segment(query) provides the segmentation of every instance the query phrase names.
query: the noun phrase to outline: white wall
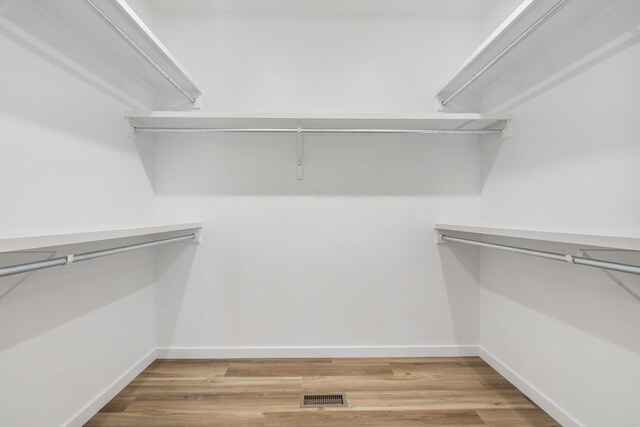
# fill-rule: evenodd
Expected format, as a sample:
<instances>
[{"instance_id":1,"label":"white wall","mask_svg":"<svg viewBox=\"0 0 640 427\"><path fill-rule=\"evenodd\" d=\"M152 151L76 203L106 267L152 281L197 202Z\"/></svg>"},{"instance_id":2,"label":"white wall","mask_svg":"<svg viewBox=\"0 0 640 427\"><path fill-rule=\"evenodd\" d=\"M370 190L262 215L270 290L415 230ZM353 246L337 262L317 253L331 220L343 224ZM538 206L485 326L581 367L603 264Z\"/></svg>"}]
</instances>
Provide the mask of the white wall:
<instances>
[{"instance_id":1,"label":"white wall","mask_svg":"<svg viewBox=\"0 0 640 427\"><path fill-rule=\"evenodd\" d=\"M481 30L483 39L486 39L522 4L522 0L497 0L492 6L488 8L481 21Z\"/></svg>"},{"instance_id":2,"label":"white wall","mask_svg":"<svg viewBox=\"0 0 640 427\"><path fill-rule=\"evenodd\" d=\"M590 425L636 425L640 422L639 385L638 304L598 271L467 248L436 248L432 229L435 221L473 220L479 210L484 222L605 228L638 227L640 209L638 156L640 48L630 49L517 108L512 139L498 147L455 137L305 137L305 180L295 181L295 143L290 136L163 136L158 143L154 168L146 150L123 138L122 106L2 37L3 77L0 87L0 135L4 155L0 157L1 224L7 229L144 222L154 218L154 202L161 219L202 216L206 230L199 246L163 248L156 263L149 252L105 259L58 270L36 273L0 304L0 422L9 425L57 425L63 423L158 345L177 356L294 356L466 354L477 344L549 401L538 401L562 422ZM155 15L154 28L206 91L204 109L221 112L417 113L433 111L432 93L478 44L489 23L459 18L298 15L202 15ZM0 280L0 291L16 283L14 278ZM638 288L637 278L622 278Z\"/></svg>"},{"instance_id":3,"label":"white wall","mask_svg":"<svg viewBox=\"0 0 640 427\"><path fill-rule=\"evenodd\" d=\"M171 51L179 52L179 60L190 72L205 94L203 98L204 109L226 113L234 112L309 113L419 113L433 111L435 104L433 96L438 87L480 43L480 22L469 18L339 15L201 14L156 15L153 28Z\"/></svg>"},{"instance_id":4,"label":"white wall","mask_svg":"<svg viewBox=\"0 0 640 427\"><path fill-rule=\"evenodd\" d=\"M0 37L0 51L3 59L0 87L0 193L1 197L0 222L2 229L41 228L52 230L59 226L85 227L148 222L153 218L153 190L135 146L124 136L122 106L4 37ZM137 253L78 264L65 268L36 272L0 302L0 424L10 426L61 426L155 347L155 265L151 253ZM48 253L0 256L1 265L45 258ZM0 294L20 280L21 275L0 279Z\"/></svg>"},{"instance_id":5,"label":"white wall","mask_svg":"<svg viewBox=\"0 0 640 427\"><path fill-rule=\"evenodd\" d=\"M640 304L598 270L561 264L549 261L487 251L481 256L480 327L480 345L572 417L574 421L550 407L546 408L569 426L575 421L588 426L640 426L640 339ZM636 45L530 101L514 111L513 136L497 153L482 192L481 204L483 220L489 223L544 226L624 229L640 227L640 146L637 141L640 130L640 46ZM635 264L640 263L640 255L593 253L592 255ZM640 292L639 278L619 273L620 278ZM542 245L546 249L576 253L578 248Z\"/></svg>"},{"instance_id":6,"label":"white wall","mask_svg":"<svg viewBox=\"0 0 640 427\"><path fill-rule=\"evenodd\" d=\"M158 284L158 346L186 351L164 353L176 356L381 355L452 354L474 352L477 341L477 288L473 276L476 266L472 250L462 263L450 254L439 255L432 232L434 219L476 210L480 179L478 142L448 137L409 137L305 136L304 181L296 181L295 140L290 136L246 136L161 136L156 153L158 211L178 217L183 213L198 212L204 219L204 237L196 253L185 252L161 274ZM200 15L157 16L155 23L160 37L176 52L206 93L205 109L226 112L420 113L433 111L433 91L479 42L479 23L469 19L384 16L271 15Z\"/></svg>"}]
</instances>

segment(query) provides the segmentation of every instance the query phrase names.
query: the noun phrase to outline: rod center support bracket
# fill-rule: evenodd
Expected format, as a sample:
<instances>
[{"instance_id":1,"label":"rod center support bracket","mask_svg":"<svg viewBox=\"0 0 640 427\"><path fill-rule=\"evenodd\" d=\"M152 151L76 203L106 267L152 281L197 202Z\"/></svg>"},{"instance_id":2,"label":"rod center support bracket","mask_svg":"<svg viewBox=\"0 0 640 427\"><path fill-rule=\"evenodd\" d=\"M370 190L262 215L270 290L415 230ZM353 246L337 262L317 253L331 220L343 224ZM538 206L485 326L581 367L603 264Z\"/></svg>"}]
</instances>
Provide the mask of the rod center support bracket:
<instances>
[{"instance_id":1,"label":"rod center support bracket","mask_svg":"<svg viewBox=\"0 0 640 427\"><path fill-rule=\"evenodd\" d=\"M297 180L303 180L303 165L304 159L303 154L303 138L302 129L298 126L296 134L296 142L297 164Z\"/></svg>"}]
</instances>

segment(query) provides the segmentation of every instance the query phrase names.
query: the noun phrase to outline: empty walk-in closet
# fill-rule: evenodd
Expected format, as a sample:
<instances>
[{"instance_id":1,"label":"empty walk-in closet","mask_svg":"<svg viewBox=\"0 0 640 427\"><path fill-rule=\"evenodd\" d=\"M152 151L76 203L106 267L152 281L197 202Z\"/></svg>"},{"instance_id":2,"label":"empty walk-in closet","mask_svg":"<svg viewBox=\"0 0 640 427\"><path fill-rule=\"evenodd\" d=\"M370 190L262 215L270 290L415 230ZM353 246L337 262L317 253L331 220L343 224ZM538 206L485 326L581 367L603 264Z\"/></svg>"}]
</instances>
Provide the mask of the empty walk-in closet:
<instances>
[{"instance_id":1,"label":"empty walk-in closet","mask_svg":"<svg viewBox=\"0 0 640 427\"><path fill-rule=\"evenodd\" d=\"M640 0L0 0L0 426L414 426L419 425L640 427Z\"/></svg>"}]
</instances>

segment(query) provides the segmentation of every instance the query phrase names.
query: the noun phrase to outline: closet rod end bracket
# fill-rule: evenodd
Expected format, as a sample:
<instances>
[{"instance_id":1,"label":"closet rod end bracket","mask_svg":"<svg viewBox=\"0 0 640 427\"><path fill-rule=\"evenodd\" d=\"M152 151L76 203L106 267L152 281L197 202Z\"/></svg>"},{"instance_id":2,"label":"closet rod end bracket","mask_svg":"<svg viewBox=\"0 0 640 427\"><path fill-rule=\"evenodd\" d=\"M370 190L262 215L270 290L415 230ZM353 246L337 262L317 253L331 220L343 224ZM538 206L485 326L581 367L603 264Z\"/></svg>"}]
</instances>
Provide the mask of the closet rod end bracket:
<instances>
[{"instance_id":1,"label":"closet rod end bracket","mask_svg":"<svg viewBox=\"0 0 640 427\"><path fill-rule=\"evenodd\" d=\"M190 104L192 110L201 110L202 108L202 95L200 92L196 97L194 103Z\"/></svg>"},{"instance_id":2,"label":"closet rod end bracket","mask_svg":"<svg viewBox=\"0 0 640 427\"><path fill-rule=\"evenodd\" d=\"M149 134L145 134L136 132L136 127L130 118L124 118L124 136L135 143L141 143L153 146L155 146L157 139L157 135Z\"/></svg>"},{"instance_id":3,"label":"closet rod end bracket","mask_svg":"<svg viewBox=\"0 0 640 427\"><path fill-rule=\"evenodd\" d=\"M512 120L510 119L506 121L501 137L502 136L501 141L505 141L510 139L512 135Z\"/></svg>"},{"instance_id":4,"label":"closet rod end bracket","mask_svg":"<svg viewBox=\"0 0 640 427\"><path fill-rule=\"evenodd\" d=\"M135 126L134 126L129 118L125 118L124 123L124 132L126 137L132 140L136 140Z\"/></svg>"}]
</instances>

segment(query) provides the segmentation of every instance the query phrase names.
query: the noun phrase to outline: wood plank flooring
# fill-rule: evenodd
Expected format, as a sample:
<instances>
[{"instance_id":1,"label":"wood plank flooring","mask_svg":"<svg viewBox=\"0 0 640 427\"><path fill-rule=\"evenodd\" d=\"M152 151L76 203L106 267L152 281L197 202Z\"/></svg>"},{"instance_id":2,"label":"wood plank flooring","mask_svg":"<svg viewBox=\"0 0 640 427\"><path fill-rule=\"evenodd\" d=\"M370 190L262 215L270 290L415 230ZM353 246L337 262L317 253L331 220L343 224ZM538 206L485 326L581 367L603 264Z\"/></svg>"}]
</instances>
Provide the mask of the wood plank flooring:
<instances>
[{"instance_id":1,"label":"wood plank flooring","mask_svg":"<svg viewBox=\"0 0 640 427\"><path fill-rule=\"evenodd\" d=\"M555 421L482 360L476 357L463 358L345 359L167 360L156 360L88 422L87 426L179 426L183 425L232 426L317 426L324 425L347 426L483 426L559 426ZM324 408L300 409L299 404L300 393L336 393L347 392L348 408Z\"/></svg>"}]
</instances>

